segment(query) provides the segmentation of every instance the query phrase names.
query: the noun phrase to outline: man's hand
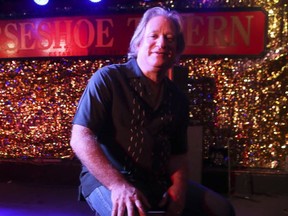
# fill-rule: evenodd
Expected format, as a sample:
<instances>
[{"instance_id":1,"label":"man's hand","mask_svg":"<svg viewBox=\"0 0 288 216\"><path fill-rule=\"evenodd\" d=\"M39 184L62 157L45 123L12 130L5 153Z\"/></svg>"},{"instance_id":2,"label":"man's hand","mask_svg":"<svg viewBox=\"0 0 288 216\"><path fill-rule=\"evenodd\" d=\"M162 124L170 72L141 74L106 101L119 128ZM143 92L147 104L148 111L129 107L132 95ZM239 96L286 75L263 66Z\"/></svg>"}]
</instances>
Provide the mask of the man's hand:
<instances>
[{"instance_id":1,"label":"man's hand","mask_svg":"<svg viewBox=\"0 0 288 216\"><path fill-rule=\"evenodd\" d=\"M181 215L185 206L186 202L186 193L188 181L188 179L187 172L188 174L187 160L186 155L177 155L171 157L170 165L171 177L172 184L170 187L167 192L167 198L169 201L166 216L174 216Z\"/></svg>"},{"instance_id":2,"label":"man's hand","mask_svg":"<svg viewBox=\"0 0 288 216\"><path fill-rule=\"evenodd\" d=\"M145 209L150 207L150 206L146 198L139 190L132 186L128 184L124 184L120 185L115 185L110 188L111 190L111 196L113 207L112 212L112 216L125 216L123 215L132 216L146 216L146 212Z\"/></svg>"},{"instance_id":3,"label":"man's hand","mask_svg":"<svg viewBox=\"0 0 288 216\"><path fill-rule=\"evenodd\" d=\"M174 185L169 188L167 194L168 192L169 202L167 211L166 216L172 216L181 215L182 212L184 208L186 197L185 189L180 185L176 186L177 185Z\"/></svg>"},{"instance_id":4,"label":"man's hand","mask_svg":"<svg viewBox=\"0 0 288 216\"><path fill-rule=\"evenodd\" d=\"M131 185L119 171L113 167L101 148L95 136L92 131L88 128L84 127L80 125L73 125L71 140L71 146L78 157L81 161L87 168L90 172L93 175L105 186L111 191L112 201L113 207L112 212L112 216L132 216L145 216L145 211L144 207L150 208L147 200L141 192Z\"/></svg>"}]
</instances>

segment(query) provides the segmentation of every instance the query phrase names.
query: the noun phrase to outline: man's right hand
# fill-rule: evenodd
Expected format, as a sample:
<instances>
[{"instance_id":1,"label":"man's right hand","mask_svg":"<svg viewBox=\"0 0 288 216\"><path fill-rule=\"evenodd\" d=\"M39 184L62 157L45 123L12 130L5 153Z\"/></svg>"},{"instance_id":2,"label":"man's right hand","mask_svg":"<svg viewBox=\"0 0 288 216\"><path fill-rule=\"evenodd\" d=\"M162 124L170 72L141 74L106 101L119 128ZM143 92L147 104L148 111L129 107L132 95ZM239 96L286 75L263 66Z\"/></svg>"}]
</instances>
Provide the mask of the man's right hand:
<instances>
[{"instance_id":1,"label":"man's right hand","mask_svg":"<svg viewBox=\"0 0 288 216\"><path fill-rule=\"evenodd\" d=\"M110 189L111 189L111 196L113 207L112 212L112 216L125 216L123 215L132 216L146 216L146 209L151 207L150 206L148 201L141 191L129 184L121 184L117 185L113 185Z\"/></svg>"}]
</instances>

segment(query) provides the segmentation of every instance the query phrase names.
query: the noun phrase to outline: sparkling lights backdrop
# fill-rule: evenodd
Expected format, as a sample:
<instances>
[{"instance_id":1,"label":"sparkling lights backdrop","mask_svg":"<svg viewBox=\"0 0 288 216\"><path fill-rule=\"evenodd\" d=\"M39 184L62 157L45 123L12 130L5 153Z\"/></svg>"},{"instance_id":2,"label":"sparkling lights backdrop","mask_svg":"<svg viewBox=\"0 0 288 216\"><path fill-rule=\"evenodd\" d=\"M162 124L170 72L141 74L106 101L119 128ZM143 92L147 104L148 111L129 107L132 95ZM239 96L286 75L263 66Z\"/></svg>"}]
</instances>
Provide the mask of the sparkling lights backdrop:
<instances>
[{"instance_id":1,"label":"sparkling lights backdrop","mask_svg":"<svg viewBox=\"0 0 288 216\"><path fill-rule=\"evenodd\" d=\"M241 167L274 168L283 169L288 152L288 118L287 114L288 82L288 54L288 8L287 1L240 0L198 0L174 1L139 1L136 5L131 4L127 9L132 10L137 7L148 7L158 5L181 8L250 7L262 7L268 14L268 40L267 51L264 56L257 58L204 58L181 59L180 64L189 68L189 95L191 103L191 123L196 124L204 125L203 157L214 165L225 165L225 152L222 159L214 158L216 150L232 151L233 165ZM90 77L98 68L110 63L124 62L126 58L108 59L69 59L11 60L0 60L0 159L24 160L31 159L56 159L73 158L73 153L69 145L71 122L75 112L78 101Z\"/></svg>"}]
</instances>

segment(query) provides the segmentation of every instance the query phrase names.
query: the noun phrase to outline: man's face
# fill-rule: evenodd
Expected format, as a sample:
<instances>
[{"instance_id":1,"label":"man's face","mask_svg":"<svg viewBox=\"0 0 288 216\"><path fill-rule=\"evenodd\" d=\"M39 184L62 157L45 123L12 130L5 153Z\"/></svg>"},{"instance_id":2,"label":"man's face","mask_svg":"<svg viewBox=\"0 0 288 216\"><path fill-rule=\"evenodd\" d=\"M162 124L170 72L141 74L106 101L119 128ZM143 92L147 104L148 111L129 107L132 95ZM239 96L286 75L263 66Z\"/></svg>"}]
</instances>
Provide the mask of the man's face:
<instances>
[{"instance_id":1,"label":"man's face","mask_svg":"<svg viewBox=\"0 0 288 216\"><path fill-rule=\"evenodd\" d=\"M145 72L153 71L159 69L167 69L173 65L175 59L177 42L176 37L175 31L175 27L172 22L166 18L161 16L158 16L151 19L147 24L145 29L143 38L138 48L137 60L141 69Z\"/></svg>"}]
</instances>

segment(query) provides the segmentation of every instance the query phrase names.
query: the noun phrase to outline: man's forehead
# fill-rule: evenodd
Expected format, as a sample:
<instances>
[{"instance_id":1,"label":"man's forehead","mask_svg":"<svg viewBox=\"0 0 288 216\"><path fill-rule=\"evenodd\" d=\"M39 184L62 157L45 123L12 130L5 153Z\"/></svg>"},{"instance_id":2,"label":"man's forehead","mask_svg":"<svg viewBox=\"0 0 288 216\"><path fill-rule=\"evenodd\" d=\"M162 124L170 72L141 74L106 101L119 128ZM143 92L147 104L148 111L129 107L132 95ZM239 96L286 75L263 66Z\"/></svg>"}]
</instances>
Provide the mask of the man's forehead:
<instances>
[{"instance_id":1,"label":"man's forehead","mask_svg":"<svg viewBox=\"0 0 288 216\"><path fill-rule=\"evenodd\" d=\"M161 16L157 16L152 18L148 21L148 22L146 26L145 31L153 32L157 32L165 30L166 31L170 33L175 33L175 29L176 29L173 22L169 19L167 17Z\"/></svg>"}]
</instances>

